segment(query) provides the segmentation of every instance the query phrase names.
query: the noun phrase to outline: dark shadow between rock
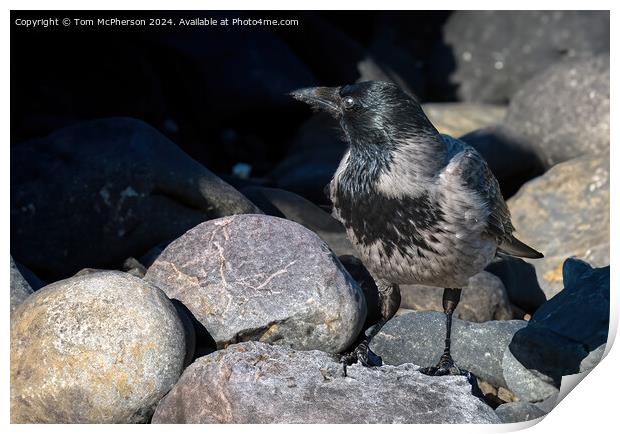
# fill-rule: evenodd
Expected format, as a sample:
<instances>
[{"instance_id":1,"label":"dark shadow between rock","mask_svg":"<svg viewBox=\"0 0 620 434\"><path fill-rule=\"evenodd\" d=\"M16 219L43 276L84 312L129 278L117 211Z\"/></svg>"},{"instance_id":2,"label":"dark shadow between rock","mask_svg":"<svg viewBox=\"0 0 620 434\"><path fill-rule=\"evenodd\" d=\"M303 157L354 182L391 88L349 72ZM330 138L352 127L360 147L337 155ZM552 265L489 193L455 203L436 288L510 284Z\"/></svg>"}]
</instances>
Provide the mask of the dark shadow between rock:
<instances>
[{"instance_id":1,"label":"dark shadow between rock","mask_svg":"<svg viewBox=\"0 0 620 434\"><path fill-rule=\"evenodd\" d=\"M186 337L186 342L194 342L193 347L191 352L188 350L184 363L184 367L189 366L192 362L198 358L216 351L216 344L213 338L202 324L198 321L190 310L178 299L172 298L171 301L177 310L183 323Z\"/></svg>"},{"instance_id":2,"label":"dark shadow between rock","mask_svg":"<svg viewBox=\"0 0 620 434\"><path fill-rule=\"evenodd\" d=\"M494 261L484 269L493 274L501 279L506 289L511 302L528 313L533 314L539 306L547 301L546 297L539 284L534 266L521 259L500 254Z\"/></svg>"}]
</instances>

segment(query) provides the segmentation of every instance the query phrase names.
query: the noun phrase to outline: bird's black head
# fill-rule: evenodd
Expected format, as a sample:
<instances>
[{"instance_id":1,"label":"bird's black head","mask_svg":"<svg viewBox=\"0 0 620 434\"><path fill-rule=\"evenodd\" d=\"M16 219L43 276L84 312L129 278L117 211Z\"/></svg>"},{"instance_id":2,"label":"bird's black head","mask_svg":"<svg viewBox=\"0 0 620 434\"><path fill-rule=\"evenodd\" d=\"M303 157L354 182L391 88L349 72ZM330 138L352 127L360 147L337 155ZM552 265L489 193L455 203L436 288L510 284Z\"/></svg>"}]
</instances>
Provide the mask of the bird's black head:
<instances>
[{"instance_id":1,"label":"bird's black head","mask_svg":"<svg viewBox=\"0 0 620 434\"><path fill-rule=\"evenodd\" d=\"M318 87L296 90L290 94L293 98L306 103L315 109L327 112L340 121L340 125L349 143L354 146L391 148L396 146L400 143L415 141L420 138L431 137L435 140L439 135L425 115L417 101L393 83L377 81L369 81L338 87Z\"/></svg>"}]
</instances>

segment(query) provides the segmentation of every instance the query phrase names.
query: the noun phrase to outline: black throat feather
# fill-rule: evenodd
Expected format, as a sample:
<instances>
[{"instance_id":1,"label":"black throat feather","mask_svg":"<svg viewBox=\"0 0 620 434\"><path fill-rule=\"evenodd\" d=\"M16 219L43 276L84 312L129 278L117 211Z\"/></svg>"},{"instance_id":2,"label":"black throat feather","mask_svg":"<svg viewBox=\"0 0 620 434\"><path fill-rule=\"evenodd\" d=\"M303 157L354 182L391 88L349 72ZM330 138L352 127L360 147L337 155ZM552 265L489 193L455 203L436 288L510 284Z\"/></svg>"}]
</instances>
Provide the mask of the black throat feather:
<instances>
[{"instance_id":1,"label":"black throat feather","mask_svg":"<svg viewBox=\"0 0 620 434\"><path fill-rule=\"evenodd\" d=\"M358 242L366 246L379 242L389 259L396 249L403 257L413 253L424 258L426 252L438 253L429 243L437 241L433 234L443 232L439 224L444 218L443 210L426 193L398 198L389 197L377 190L377 183L382 173L389 172L394 162L390 146L379 147L375 146L351 146L347 165L338 180L335 190L334 206L337 208L346 228L352 230ZM420 232L425 230L425 236Z\"/></svg>"}]
</instances>

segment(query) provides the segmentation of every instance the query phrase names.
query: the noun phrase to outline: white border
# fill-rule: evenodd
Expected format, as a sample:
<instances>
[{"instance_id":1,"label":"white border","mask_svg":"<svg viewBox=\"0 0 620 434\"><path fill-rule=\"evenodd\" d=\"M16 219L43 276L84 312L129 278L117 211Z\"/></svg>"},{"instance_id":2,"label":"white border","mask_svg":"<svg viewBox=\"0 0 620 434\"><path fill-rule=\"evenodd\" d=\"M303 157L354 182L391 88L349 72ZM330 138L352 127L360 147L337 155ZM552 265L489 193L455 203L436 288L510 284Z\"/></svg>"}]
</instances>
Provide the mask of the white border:
<instances>
[{"instance_id":1,"label":"white border","mask_svg":"<svg viewBox=\"0 0 620 434\"><path fill-rule=\"evenodd\" d=\"M587 2L526 0L515 2L501 2L486 0L427 2L418 2L390 0L374 1L364 0L350 1L316 0L309 2L290 2L266 0L259 3L248 1L216 1L204 2L184 0L139 2L132 0L117 0L81 2L77 1L55 1L52 5L45 1L10 1L5 2L10 9L21 10L69 9L84 10L198 10L202 9L221 10L281 9L290 10L323 9L328 10L351 9L469 9L611 9L612 51L612 73L615 69L616 28L619 23L615 17L614 2L593 0ZM607 432L617 425L616 412L619 381L616 367L620 366L620 355L613 345L608 345L606 358L542 421L530 428L531 432L546 433L550 430L566 433L577 432ZM202 432L214 430L221 432L251 432L288 433L291 429L302 432L330 431L339 432L352 430L366 432L382 430L411 433L416 432L506 432L525 428L533 423L489 426L397 425L387 427L365 426L326 426L304 425L295 427L274 425L266 426L185 426L181 427L159 426L118 426L113 430L148 430L152 432L167 432L171 430ZM1 69L3 111L0 120L5 139L1 150L2 172L2 244L4 253L0 261L9 264L9 139L10 93L9 70L6 61ZM5 307L4 330L2 337L3 348L7 349L0 368L3 389L1 413L4 424L8 424L9 397L8 308ZM9 429L16 432L42 431L51 432L71 432L86 430L97 432L109 431L110 426L76 426L10 425ZM614 199L618 189L617 177L613 175L618 165L618 156L612 145L611 172L611 198L612 204L611 240L619 240L617 205L618 201ZM612 273L612 323L610 331L610 342L617 331L618 297L614 294L617 290L619 281L618 274ZM2 58L9 59L10 18L9 9L5 9L3 16ZM612 115L611 142L615 143L616 112L612 103ZM6 285L9 281L8 267L0 267L0 272ZM617 256L616 244L612 244L611 250L612 264ZM612 77L612 102L617 100L614 81Z\"/></svg>"}]
</instances>

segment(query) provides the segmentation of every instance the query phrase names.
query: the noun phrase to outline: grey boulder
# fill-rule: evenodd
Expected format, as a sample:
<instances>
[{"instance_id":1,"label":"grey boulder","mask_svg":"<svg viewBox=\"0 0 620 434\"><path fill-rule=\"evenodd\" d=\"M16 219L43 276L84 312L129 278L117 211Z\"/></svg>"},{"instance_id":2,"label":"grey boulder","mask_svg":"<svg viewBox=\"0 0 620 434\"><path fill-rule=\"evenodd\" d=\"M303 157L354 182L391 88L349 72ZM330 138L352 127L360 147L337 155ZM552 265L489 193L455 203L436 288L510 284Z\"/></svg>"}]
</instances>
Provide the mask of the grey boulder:
<instances>
[{"instance_id":1,"label":"grey boulder","mask_svg":"<svg viewBox=\"0 0 620 434\"><path fill-rule=\"evenodd\" d=\"M609 53L594 58L560 63L549 68L526 83L512 99L504 122L506 126L535 146L543 162L549 167L555 164L586 155L608 155L610 144L610 72Z\"/></svg>"},{"instance_id":2,"label":"grey boulder","mask_svg":"<svg viewBox=\"0 0 620 434\"><path fill-rule=\"evenodd\" d=\"M411 312L391 319L371 342L371 350L381 357L386 364L395 365L406 363L413 363L420 366L430 366L436 364L443 351L445 334L445 314L436 312ZM527 325L525 321L518 320L504 321L490 321L482 323L471 323L454 318L452 332L452 353L456 364L495 386L507 387L503 374L502 364L504 353L515 333Z\"/></svg>"},{"instance_id":3,"label":"grey boulder","mask_svg":"<svg viewBox=\"0 0 620 434\"><path fill-rule=\"evenodd\" d=\"M11 327L11 422L16 423L132 423L147 422L157 403L176 382L182 371L186 350L183 326L174 307L162 291L133 276L120 272L97 272L60 281L42 288L24 302L15 312Z\"/></svg>"},{"instance_id":4,"label":"grey boulder","mask_svg":"<svg viewBox=\"0 0 620 434\"><path fill-rule=\"evenodd\" d=\"M329 352L338 352L347 348L358 335L366 317L366 305L363 293L324 242L315 234L297 223L275 217L260 215L239 215L208 221L197 226L169 245L148 269L144 279L163 289L169 297L180 300L212 336L218 348L241 341L253 340L290 345L298 349L319 349Z\"/></svg>"},{"instance_id":5,"label":"grey boulder","mask_svg":"<svg viewBox=\"0 0 620 434\"><path fill-rule=\"evenodd\" d=\"M461 299L455 312L455 317L466 321L479 322L494 320L507 320L512 319L513 315L505 288L501 280L493 274L484 271L472 276L469 280L467 287L463 288ZM439 288L420 285L400 285L401 295L401 307L410 309L439 311L443 312L442 301L443 288Z\"/></svg>"},{"instance_id":6,"label":"grey boulder","mask_svg":"<svg viewBox=\"0 0 620 434\"><path fill-rule=\"evenodd\" d=\"M430 76L436 86L455 95L458 100L500 103L508 101L526 81L550 66L563 60L584 58L601 53L609 52L610 42L610 11L505 11L457 11L450 16L443 28L443 39L439 46L435 47ZM441 82L447 77L447 82Z\"/></svg>"},{"instance_id":7,"label":"grey boulder","mask_svg":"<svg viewBox=\"0 0 620 434\"><path fill-rule=\"evenodd\" d=\"M537 419L546 415L546 413L538 407L532 404L525 402L510 402L498 406L495 410L497 416L501 419L503 423L511 423L522 422Z\"/></svg>"},{"instance_id":8,"label":"grey boulder","mask_svg":"<svg viewBox=\"0 0 620 434\"><path fill-rule=\"evenodd\" d=\"M419 373L416 365L386 366L370 369L357 364L349 368L347 377L343 376L342 366L335 357L320 351L297 351L283 347L253 342L230 346L226 349L198 359L185 372L173 389L159 404L153 418L152 423L500 423L493 410L472 394L472 387L466 378L461 376L443 377L429 377Z\"/></svg>"},{"instance_id":9,"label":"grey boulder","mask_svg":"<svg viewBox=\"0 0 620 434\"><path fill-rule=\"evenodd\" d=\"M517 229L516 236L524 242L545 254L545 259L524 260L535 267L538 281L548 300L562 289L562 267L566 257L578 257L597 267L609 265L610 216L609 159L605 157L581 157L555 166L542 176L535 179L524 185L517 194L508 201L513 223Z\"/></svg>"}]
</instances>

